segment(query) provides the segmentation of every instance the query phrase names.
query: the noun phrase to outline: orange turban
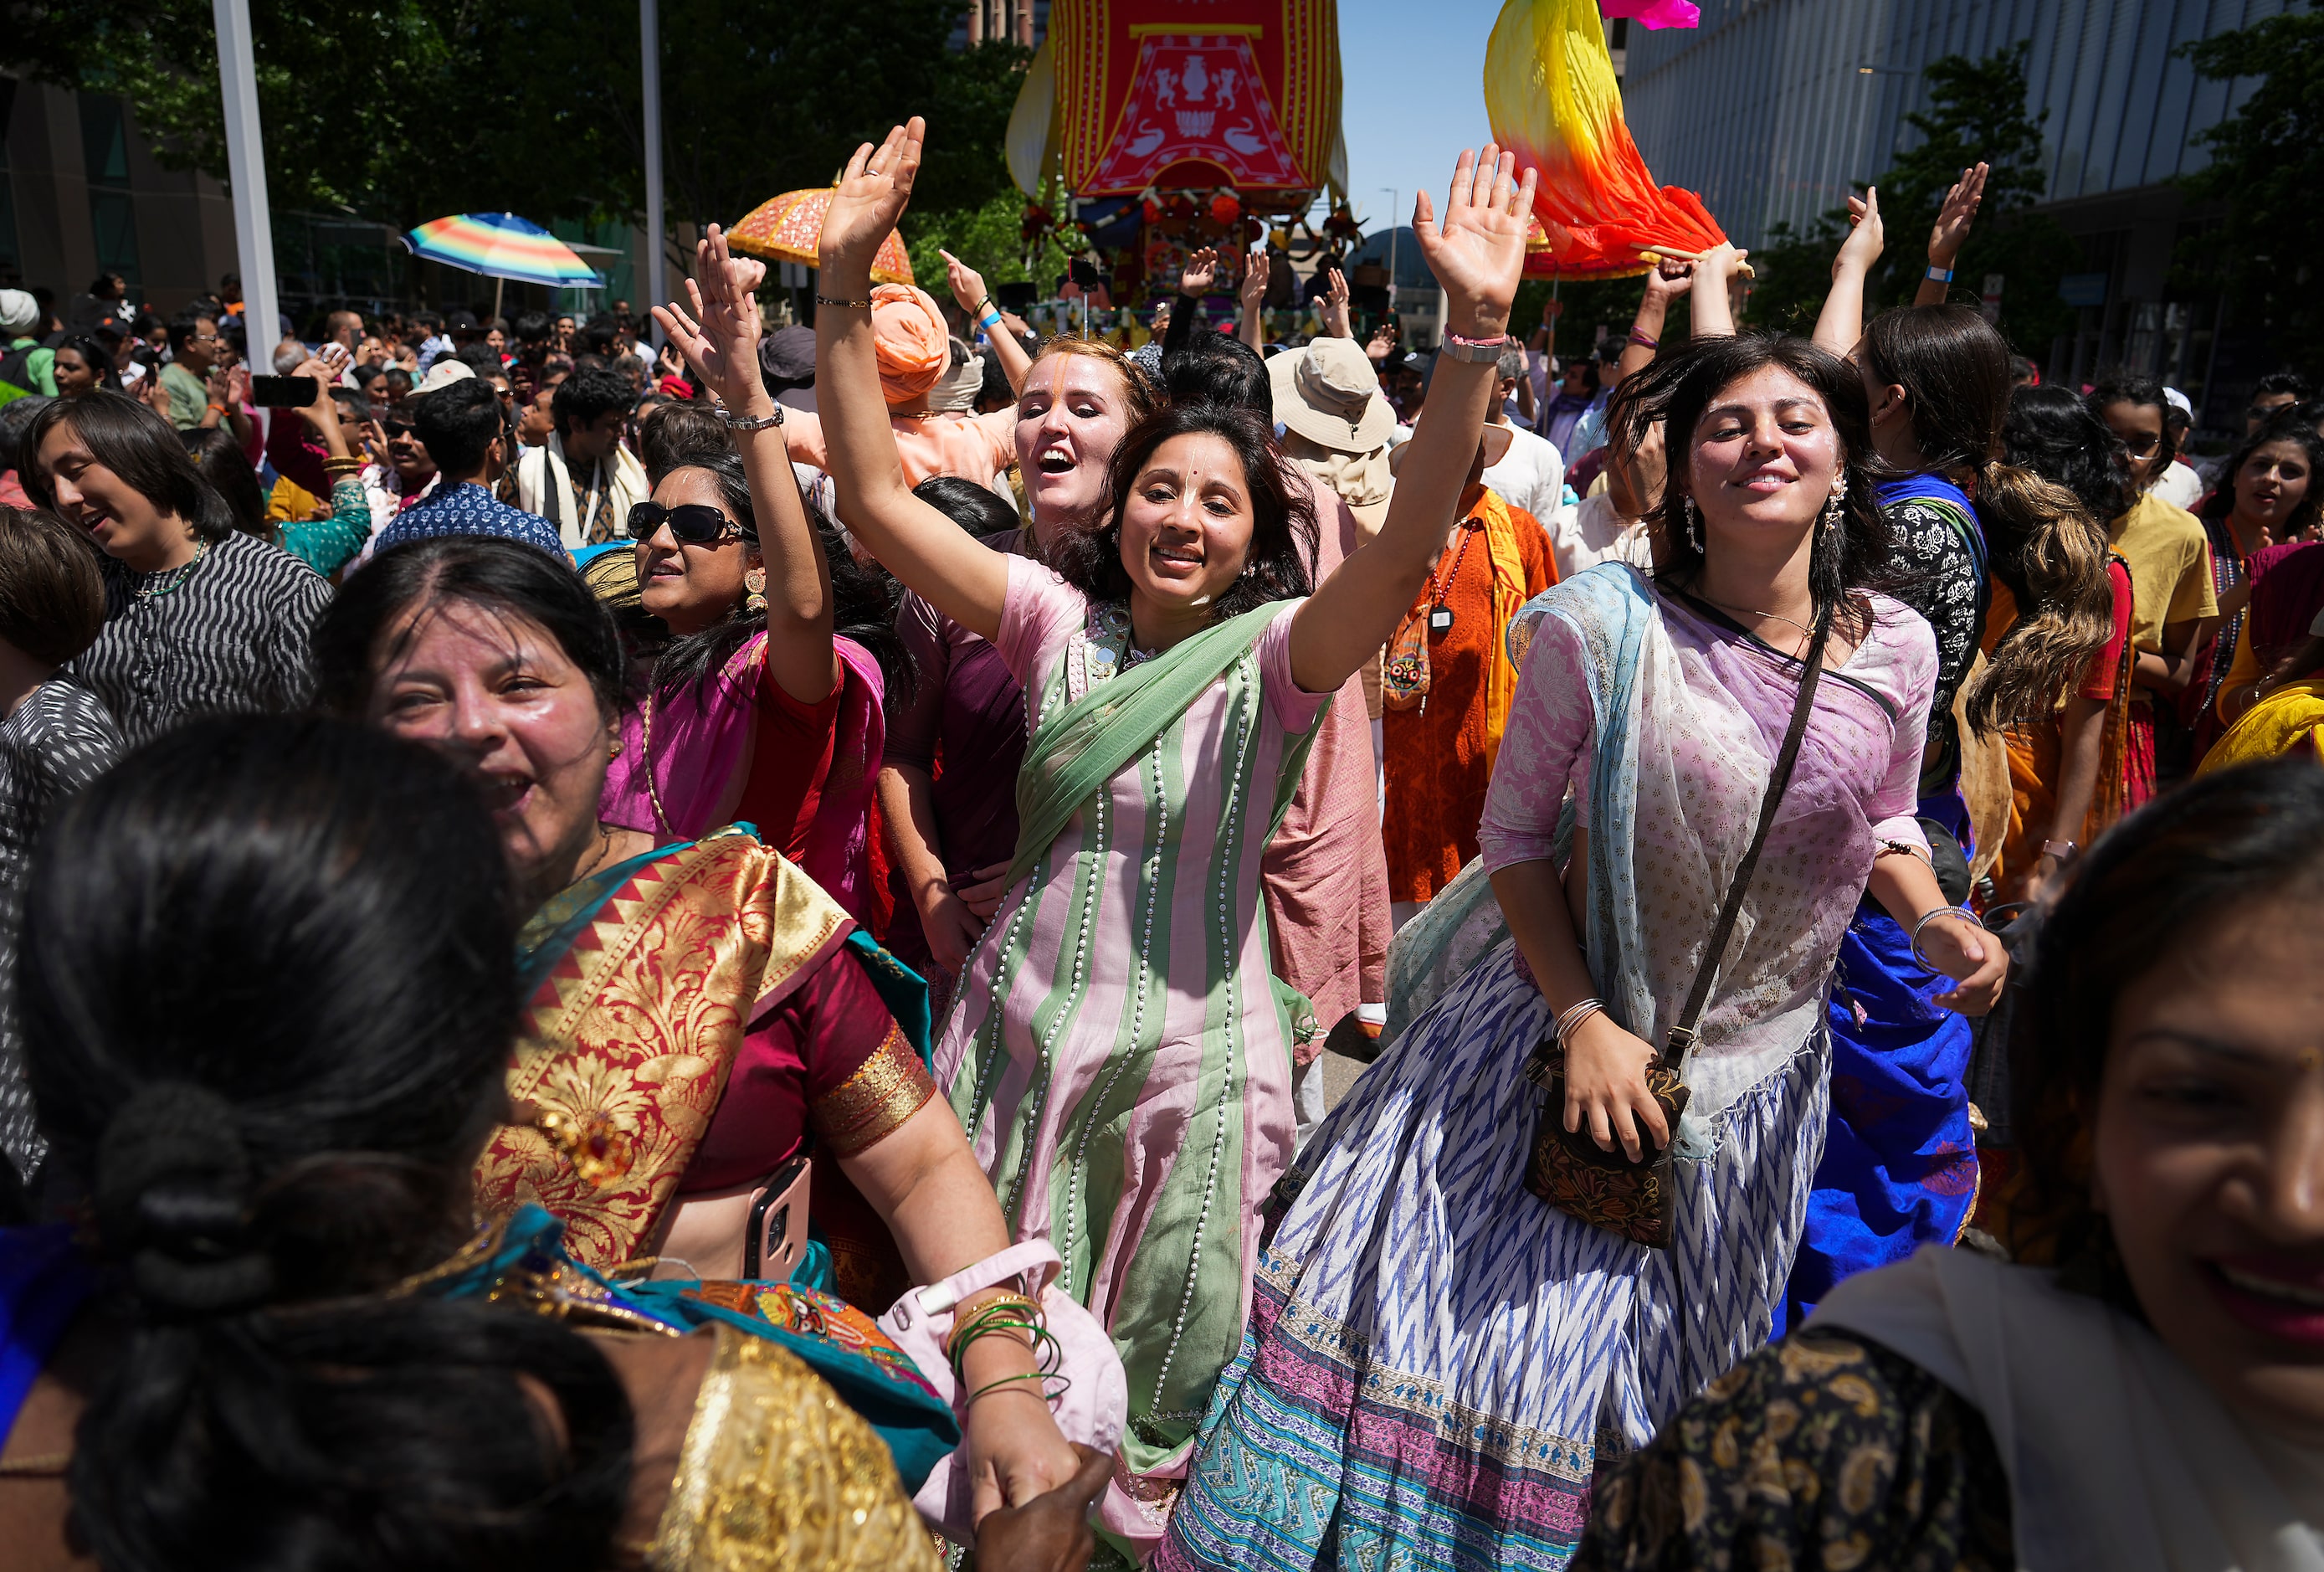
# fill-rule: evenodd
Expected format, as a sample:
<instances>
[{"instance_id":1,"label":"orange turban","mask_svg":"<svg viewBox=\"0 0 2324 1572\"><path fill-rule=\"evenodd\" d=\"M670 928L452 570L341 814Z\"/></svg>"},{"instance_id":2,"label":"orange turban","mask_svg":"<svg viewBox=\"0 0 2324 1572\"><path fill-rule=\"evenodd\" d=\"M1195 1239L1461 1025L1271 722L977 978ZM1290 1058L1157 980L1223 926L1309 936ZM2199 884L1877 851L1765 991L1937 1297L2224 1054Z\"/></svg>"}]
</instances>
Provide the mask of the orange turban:
<instances>
[{"instance_id":1,"label":"orange turban","mask_svg":"<svg viewBox=\"0 0 2324 1572\"><path fill-rule=\"evenodd\" d=\"M949 365L949 332L935 301L927 292L909 285L881 284L872 291L875 351L885 402L891 407L905 405L928 393Z\"/></svg>"}]
</instances>

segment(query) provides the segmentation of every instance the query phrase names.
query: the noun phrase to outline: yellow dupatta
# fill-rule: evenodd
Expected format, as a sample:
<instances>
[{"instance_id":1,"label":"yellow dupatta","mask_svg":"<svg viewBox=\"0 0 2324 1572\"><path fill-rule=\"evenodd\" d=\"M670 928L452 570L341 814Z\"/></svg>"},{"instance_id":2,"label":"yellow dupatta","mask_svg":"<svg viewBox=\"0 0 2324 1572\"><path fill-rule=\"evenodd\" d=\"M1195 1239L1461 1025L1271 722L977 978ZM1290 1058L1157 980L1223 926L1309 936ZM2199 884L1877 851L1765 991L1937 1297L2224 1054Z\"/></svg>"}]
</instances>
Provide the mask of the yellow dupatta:
<instances>
[{"instance_id":1,"label":"yellow dupatta","mask_svg":"<svg viewBox=\"0 0 2324 1572\"><path fill-rule=\"evenodd\" d=\"M2285 685L2255 703L2224 733L2198 767L2197 775L2206 775L2241 764L2295 755L2317 762L2324 752L2324 674Z\"/></svg>"},{"instance_id":2,"label":"yellow dupatta","mask_svg":"<svg viewBox=\"0 0 2324 1572\"><path fill-rule=\"evenodd\" d=\"M1514 521L1506 501L1489 487L1480 487L1481 495L1467 512L1482 519L1492 574L1490 648L1485 687L1487 711L1487 756L1489 769L1495 762L1514 699L1518 673L1508 654L1507 635L1509 624L1528 597Z\"/></svg>"},{"instance_id":3,"label":"yellow dupatta","mask_svg":"<svg viewBox=\"0 0 2324 1572\"><path fill-rule=\"evenodd\" d=\"M475 1168L477 1214L487 1222L534 1202L565 1221L567 1247L575 1258L604 1270L628 1262L652 1239L711 1120L746 1031L844 943L853 920L805 874L745 831L733 828L631 862L554 900L543 912L563 925L542 950L548 965L530 995L506 1078L516 1120L496 1130Z\"/></svg>"}]
</instances>

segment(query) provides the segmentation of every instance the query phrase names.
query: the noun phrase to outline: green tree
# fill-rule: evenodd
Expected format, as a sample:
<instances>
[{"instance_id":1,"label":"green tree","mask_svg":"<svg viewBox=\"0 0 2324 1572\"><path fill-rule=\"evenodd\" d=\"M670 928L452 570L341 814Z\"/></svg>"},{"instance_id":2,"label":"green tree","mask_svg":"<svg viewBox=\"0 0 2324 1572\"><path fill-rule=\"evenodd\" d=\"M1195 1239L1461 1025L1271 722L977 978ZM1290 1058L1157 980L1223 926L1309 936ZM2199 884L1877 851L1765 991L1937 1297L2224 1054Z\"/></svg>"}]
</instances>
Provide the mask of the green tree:
<instances>
[{"instance_id":1,"label":"green tree","mask_svg":"<svg viewBox=\"0 0 2324 1572\"><path fill-rule=\"evenodd\" d=\"M511 209L535 219L641 218L643 203L639 41L635 0L375 0L370 6L318 8L284 0L251 0L270 198L276 209L337 208L405 227L450 211ZM933 209L977 208L1007 186L1001 140L1028 51L1000 42L957 53L945 47L959 0L893 0L874 9L846 0L663 0L664 158L670 219L731 222L780 190L828 183L855 146L915 112L928 116L933 145L921 199ZM212 8L208 0L14 0L0 34L0 66L51 83L123 97L168 165L227 175Z\"/></svg>"},{"instance_id":2,"label":"green tree","mask_svg":"<svg viewBox=\"0 0 2324 1572\"><path fill-rule=\"evenodd\" d=\"M1749 262L1755 273L1746 314L1751 325L1804 336L1811 333L1831 284L1831 261L1844 236L1845 208L1838 216L1827 212L1801 230L1784 220L1772 224L1761 246L1750 252Z\"/></svg>"},{"instance_id":3,"label":"green tree","mask_svg":"<svg viewBox=\"0 0 2324 1572\"><path fill-rule=\"evenodd\" d=\"M1986 274L1999 273L2005 280L1998 327L2013 342L2037 354L2073 326L2072 310L2057 299L2057 281L2080 264L2080 248L2052 217L2024 211L2043 195L2041 119L2026 114L2025 43L1978 60L1949 55L1928 66L1929 106L1904 118L1923 138L1876 181L1886 235L1885 255L1868 283L1868 310L1912 302L1926 269L1926 238L1947 193L1964 168L1984 161L1990 171L1978 217L1956 264L1951 299L1969 303L1978 299ZM1754 324L1803 334L1810 333L1830 286L1831 260L1846 233L1847 208L1832 208L1802 227L1778 221L1749 259L1757 275L1747 314Z\"/></svg>"},{"instance_id":4,"label":"green tree","mask_svg":"<svg viewBox=\"0 0 2324 1572\"><path fill-rule=\"evenodd\" d=\"M2324 365L2324 307L2311 288L2314 258L2324 243L2324 212L2314 197L2324 176L2324 18L2311 2L2308 11L2282 13L2247 28L2181 46L2199 74L2213 80L2260 78L2256 89L2237 112L2197 139L2210 150L2211 164L2186 182L2194 195L2224 199L2226 217L2193 244L2182 245L2178 260L2181 281L2226 288L2242 321L2262 325L2286 364Z\"/></svg>"},{"instance_id":5,"label":"green tree","mask_svg":"<svg viewBox=\"0 0 2324 1572\"><path fill-rule=\"evenodd\" d=\"M1978 217L1954 268L1953 300L1974 301L1987 273L2005 278L1998 327L2012 342L2038 355L2074 326L2074 311L2057 298L2058 280L2080 267L2081 249L2053 217L2023 211L2043 196L2042 125L2048 114L2028 116L2025 64L2030 44L2024 42L1978 60L1957 55L1941 58L1925 69L1929 107L1904 117L1923 140L1898 156L1877 184L1887 243L1882 264L1872 281L1871 299L1883 306L1911 301L1926 270L1925 241L1946 194L1964 168L1982 161L1991 168ZM1831 236L1835 246L1845 212L1835 215Z\"/></svg>"},{"instance_id":6,"label":"green tree","mask_svg":"<svg viewBox=\"0 0 2324 1572\"><path fill-rule=\"evenodd\" d=\"M947 273L940 251L948 251L979 272L989 286L1028 282L1040 283L1044 294L1069 264L1072 254L1059 244L1053 232L1043 236L1029 254L1022 238L1023 196L1012 186L977 207L924 212L916 201L902 224L915 275L941 300L946 298L942 283Z\"/></svg>"}]
</instances>

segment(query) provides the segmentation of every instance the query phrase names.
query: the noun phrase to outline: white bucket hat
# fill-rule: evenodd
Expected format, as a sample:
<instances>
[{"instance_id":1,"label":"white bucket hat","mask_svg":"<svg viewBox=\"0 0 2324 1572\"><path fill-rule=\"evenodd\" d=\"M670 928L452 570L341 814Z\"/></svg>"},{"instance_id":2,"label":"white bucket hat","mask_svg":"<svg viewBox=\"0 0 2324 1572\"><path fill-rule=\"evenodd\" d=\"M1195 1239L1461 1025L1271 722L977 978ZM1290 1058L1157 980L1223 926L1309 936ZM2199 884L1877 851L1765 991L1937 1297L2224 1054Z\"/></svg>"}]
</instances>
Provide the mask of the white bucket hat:
<instances>
[{"instance_id":1,"label":"white bucket hat","mask_svg":"<svg viewBox=\"0 0 2324 1572\"><path fill-rule=\"evenodd\" d=\"M1396 423L1395 412L1380 391L1377 374L1361 347L1350 338L1329 338L1314 340L1299 353L1279 355L1268 363L1276 420L1290 430L1325 448L1350 453L1366 453L1383 445Z\"/></svg>"}]
</instances>

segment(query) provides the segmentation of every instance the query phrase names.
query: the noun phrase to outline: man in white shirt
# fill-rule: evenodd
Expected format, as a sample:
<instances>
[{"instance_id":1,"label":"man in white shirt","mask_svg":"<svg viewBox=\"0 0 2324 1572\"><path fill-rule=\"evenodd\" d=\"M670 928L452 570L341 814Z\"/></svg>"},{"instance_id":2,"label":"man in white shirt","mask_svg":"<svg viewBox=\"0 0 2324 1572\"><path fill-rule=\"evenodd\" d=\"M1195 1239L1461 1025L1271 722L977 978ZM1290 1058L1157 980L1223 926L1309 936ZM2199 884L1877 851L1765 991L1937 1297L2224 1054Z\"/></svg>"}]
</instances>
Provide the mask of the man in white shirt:
<instances>
[{"instance_id":1,"label":"man in white shirt","mask_svg":"<svg viewBox=\"0 0 2324 1572\"><path fill-rule=\"evenodd\" d=\"M594 368L579 372L559 383L550 401L555 428L543 446L525 449L516 467L516 507L555 523L567 550L610 541L625 535L630 509L650 495L643 467L621 440L635 396L626 378L610 370Z\"/></svg>"},{"instance_id":2,"label":"man in white shirt","mask_svg":"<svg viewBox=\"0 0 2324 1572\"><path fill-rule=\"evenodd\" d=\"M1518 379L1525 375L1525 353L1512 345L1503 349L1498 366L1499 384L1489 413L1493 422L1510 435L1507 455L1483 471L1482 481L1511 505L1527 513L1547 531L1563 500L1565 465L1556 447L1547 439L1510 421L1507 411Z\"/></svg>"},{"instance_id":3,"label":"man in white shirt","mask_svg":"<svg viewBox=\"0 0 2324 1572\"><path fill-rule=\"evenodd\" d=\"M2192 513L2208 488L2200 474L2180 455L2192 421L2191 404L2183 392L2166 386L2165 428L2174 457L2149 488L2156 495L2180 508Z\"/></svg>"}]
</instances>

